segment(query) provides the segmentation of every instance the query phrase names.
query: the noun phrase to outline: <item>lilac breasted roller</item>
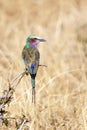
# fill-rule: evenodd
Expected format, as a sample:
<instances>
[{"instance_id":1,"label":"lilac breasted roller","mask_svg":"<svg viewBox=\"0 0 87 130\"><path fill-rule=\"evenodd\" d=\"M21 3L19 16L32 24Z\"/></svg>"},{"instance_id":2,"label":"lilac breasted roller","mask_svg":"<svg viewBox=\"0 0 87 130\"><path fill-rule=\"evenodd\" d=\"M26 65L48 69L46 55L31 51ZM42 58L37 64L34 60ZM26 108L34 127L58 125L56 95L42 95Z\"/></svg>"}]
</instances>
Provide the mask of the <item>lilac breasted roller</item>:
<instances>
[{"instance_id":1,"label":"lilac breasted roller","mask_svg":"<svg viewBox=\"0 0 87 130\"><path fill-rule=\"evenodd\" d=\"M25 46L24 47L22 53L22 58L24 62L25 66L25 67L27 74L29 73L31 77L32 91L32 102L33 100L33 95L34 97L35 98L35 77L36 77L39 65L40 58L40 54L38 49L37 46L39 42L43 42L47 41L39 37L35 36L30 35L32 36L27 37ZM34 100L35 103L35 99Z\"/></svg>"}]
</instances>

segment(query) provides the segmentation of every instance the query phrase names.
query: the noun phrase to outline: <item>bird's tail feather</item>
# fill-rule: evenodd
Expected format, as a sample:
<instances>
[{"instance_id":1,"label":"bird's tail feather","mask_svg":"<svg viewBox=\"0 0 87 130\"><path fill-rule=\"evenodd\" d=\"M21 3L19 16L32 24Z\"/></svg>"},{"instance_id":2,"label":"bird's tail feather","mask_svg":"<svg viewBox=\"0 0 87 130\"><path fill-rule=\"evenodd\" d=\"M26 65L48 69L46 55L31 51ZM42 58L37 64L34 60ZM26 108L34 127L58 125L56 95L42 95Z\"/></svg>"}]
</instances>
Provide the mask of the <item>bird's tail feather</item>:
<instances>
[{"instance_id":1,"label":"bird's tail feather","mask_svg":"<svg viewBox=\"0 0 87 130\"><path fill-rule=\"evenodd\" d=\"M32 78L31 76L31 80L32 88L35 88L35 78Z\"/></svg>"},{"instance_id":2,"label":"bird's tail feather","mask_svg":"<svg viewBox=\"0 0 87 130\"><path fill-rule=\"evenodd\" d=\"M26 72L29 73L30 73L31 79L32 91L32 103L33 101L35 105L35 82L36 72L34 64L31 64L31 67L26 67Z\"/></svg>"},{"instance_id":3,"label":"bird's tail feather","mask_svg":"<svg viewBox=\"0 0 87 130\"><path fill-rule=\"evenodd\" d=\"M35 76L33 76L35 75L31 76L31 80L32 88L32 104L34 102L35 105Z\"/></svg>"}]
</instances>

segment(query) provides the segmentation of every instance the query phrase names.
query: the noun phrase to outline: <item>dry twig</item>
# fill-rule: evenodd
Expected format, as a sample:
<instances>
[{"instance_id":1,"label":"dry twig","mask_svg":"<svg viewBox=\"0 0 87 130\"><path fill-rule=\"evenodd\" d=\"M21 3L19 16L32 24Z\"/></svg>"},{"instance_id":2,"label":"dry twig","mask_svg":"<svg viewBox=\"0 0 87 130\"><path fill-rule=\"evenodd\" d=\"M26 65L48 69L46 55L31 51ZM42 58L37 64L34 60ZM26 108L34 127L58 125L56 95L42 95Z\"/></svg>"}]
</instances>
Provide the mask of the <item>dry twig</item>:
<instances>
[{"instance_id":1,"label":"dry twig","mask_svg":"<svg viewBox=\"0 0 87 130\"><path fill-rule=\"evenodd\" d=\"M26 71L24 71L15 76L9 84L6 90L4 91L2 96L0 96L0 122L4 122L2 121L9 119L7 118L14 119L16 119L11 117L7 117L3 116L7 113L5 110L5 105L11 102L12 97L15 89L20 82L22 78L23 78L26 73ZM19 78L19 79L16 85L15 86L15 87L12 86L14 83L18 78Z\"/></svg>"},{"instance_id":2,"label":"dry twig","mask_svg":"<svg viewBox=\"0 0 87 130\"><path fill-rule=\"evenodd\" d=\"M25 119L24 120L20 126L21 127L17 130L22 130L23 129L25 125L28 121L29 120Z\"/></svg>"}]
</instances>

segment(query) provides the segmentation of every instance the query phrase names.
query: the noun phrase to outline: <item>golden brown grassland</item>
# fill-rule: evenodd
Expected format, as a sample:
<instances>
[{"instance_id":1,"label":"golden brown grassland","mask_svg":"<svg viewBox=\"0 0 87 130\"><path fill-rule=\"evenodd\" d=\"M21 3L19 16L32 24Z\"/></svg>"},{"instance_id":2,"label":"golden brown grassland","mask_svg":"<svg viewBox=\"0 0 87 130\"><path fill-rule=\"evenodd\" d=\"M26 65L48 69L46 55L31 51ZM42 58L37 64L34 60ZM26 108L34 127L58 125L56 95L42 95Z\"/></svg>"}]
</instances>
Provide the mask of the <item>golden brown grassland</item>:
<instances>
[{"instance_id":1,"label":"golden brown grassland","mask_svg":"<svg viewBox=\"0 0 87 130\"><path fill-rule=\"evenodd\" d=\"M10 111L12 117L19 116L23 114L30 120L26 127L24 130L87 130L87 0L27 0L0 0L0 95L7 86L9 81L19 72L23 71L24 67L21 57L21 52L25 42L27 36L32 34L35 35L40 36L46 39L48 41L44 44L39 44L39 48L41 55L41 64L45 64L49 67L46 68L42 67L39 69L36 81L36 105L34 106L31 102L31 90L30 77L25 76L17 87L13 96L14 97L9 107L6 108ZM0 130L15 130L14 124L12 123L7 127L0 125Z\"/></svg>"}]
</instances>

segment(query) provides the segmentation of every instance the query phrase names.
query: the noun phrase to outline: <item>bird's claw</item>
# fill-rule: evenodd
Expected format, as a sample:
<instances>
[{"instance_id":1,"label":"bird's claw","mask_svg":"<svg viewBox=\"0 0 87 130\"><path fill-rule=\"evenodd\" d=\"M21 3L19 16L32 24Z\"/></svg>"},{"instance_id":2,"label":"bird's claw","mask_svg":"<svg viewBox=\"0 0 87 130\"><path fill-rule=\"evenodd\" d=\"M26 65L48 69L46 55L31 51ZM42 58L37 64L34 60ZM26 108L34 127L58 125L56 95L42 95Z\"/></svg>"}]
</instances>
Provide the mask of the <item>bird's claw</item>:
<instances>
[{"instance_id":1,"label":"bird's claw","mask_svg":"<svg viewBox=\"0 0 87 130\"><path fill-rule=\"evenodd\" d=\"M26 75L28 75L29 71L28 73L28 67L25 68Z\"/></svg>"}]
</instances>

